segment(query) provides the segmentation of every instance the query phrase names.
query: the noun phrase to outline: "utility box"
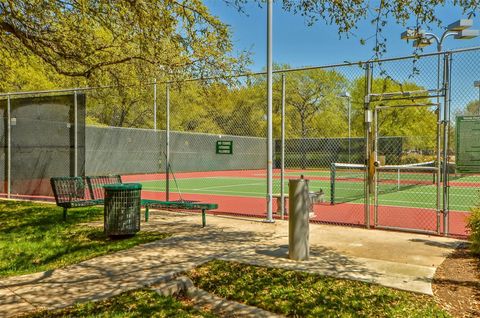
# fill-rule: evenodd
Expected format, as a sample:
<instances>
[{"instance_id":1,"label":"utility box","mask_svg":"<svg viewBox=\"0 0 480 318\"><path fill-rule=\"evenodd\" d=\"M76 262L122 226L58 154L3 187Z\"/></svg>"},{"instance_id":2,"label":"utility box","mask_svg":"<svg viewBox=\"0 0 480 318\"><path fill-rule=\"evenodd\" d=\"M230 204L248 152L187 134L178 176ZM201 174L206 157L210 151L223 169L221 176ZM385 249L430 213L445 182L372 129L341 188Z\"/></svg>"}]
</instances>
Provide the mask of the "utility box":
<instances>
[{"instance_id":1,"label":"utility box","mask_svg":"<svg viewBox=\"0 0 480 318\"><path fill-rule=\"evenodd\" d=\"M289 258L298 261L307 260L309 257L309 220L310 204L311 206L309 195L308 180L301 178L302 179L289 180Z\"/></svg>"}]
</instances>

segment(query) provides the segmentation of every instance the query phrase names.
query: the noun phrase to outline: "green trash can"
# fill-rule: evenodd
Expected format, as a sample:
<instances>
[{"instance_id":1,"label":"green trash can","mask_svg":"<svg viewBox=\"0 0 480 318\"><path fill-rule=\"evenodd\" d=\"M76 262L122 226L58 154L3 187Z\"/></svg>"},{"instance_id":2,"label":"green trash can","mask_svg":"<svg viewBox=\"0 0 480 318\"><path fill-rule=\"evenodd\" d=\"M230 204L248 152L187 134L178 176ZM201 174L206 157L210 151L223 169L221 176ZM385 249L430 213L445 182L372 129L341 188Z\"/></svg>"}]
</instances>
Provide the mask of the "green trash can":
<instances>
[{"instance_id":1,"label":"green trash can","mask_svg":"<svg viewBox=\"0 0 480 318\"><path fill-rule=\"evenodd\" d=\"M141 197L141 191L142 185L137 183L120 183L116 184L104 185L105 192L104 207L104 231L106 235L110 236L133 235L140 230Z\"/></svg>"}]
</instances>

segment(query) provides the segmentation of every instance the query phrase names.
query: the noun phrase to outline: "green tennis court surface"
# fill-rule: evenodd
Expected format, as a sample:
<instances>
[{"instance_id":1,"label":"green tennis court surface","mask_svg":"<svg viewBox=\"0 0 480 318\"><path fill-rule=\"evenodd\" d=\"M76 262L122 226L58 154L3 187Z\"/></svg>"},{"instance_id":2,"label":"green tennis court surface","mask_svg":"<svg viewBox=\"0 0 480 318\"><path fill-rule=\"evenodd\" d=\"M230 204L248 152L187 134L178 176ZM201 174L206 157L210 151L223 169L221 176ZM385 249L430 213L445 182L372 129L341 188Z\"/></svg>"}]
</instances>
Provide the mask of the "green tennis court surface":
<instances>
[{"instance_id":1,"label":"green tennis court surface","mask_svg":"<svg viewBox=\"0 0 480 318\"><path fill-rule=\"evenodd\" d=\"M176 178L176 182L170 181L170 189L172 193L192 194L219 195L241 197L264 198L266 190L266 180L256 177L224 177L220 176L206 177L182 178L180 173ZM379 205L436 209L436 186L431 183L427 185L416 185L397 191L393 190L379 195ZM461 187L451 186L450 191L450 210L467 211L479 201L479 191L473 187ZM362 179L351 181L341 181L336 183L335 197L337 202L363 203L363 197L364 185ZM330 171L305 171L303 173L307 179L311 177L309 185L311 191L323 190L325 194L325 199L328 203L330 199ZM151 181L141 181L144 191L159 192L165 192L165 180L155 180ZM474 182L479 176L470 176L456 180L455 182ZM279 179L274 179L274 193L280 193L280 183ZM288 172L285 178L298 177L300 172ZM413 174L408 178L415 180L415 178L426 178L417 174ZM285 180L285 191L288 192L288 181ZM391 187L392 183L386 186Z\"/></svg>"}]
</instances>

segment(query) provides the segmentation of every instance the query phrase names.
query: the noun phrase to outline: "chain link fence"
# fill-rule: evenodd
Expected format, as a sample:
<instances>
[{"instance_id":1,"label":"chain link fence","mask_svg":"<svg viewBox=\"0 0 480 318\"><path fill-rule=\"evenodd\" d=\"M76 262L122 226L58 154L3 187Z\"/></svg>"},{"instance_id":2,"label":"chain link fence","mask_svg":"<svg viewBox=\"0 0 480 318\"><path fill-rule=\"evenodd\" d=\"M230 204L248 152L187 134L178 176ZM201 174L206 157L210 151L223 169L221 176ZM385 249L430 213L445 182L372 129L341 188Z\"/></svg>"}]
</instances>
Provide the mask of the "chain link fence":
<instances>
[{"instance_id":1,"label":"chain link fence","mask_svg":"<svg viewBox=\"0 0 480 318\"><path fill-rule=\"evenodd\" d=\"M456 137L455 117L463 115L480 115L479 91L473 84L478 73L479 48L444 54L429 54L389 60L290 70L275 71L273 79L273 208L276 218L288 217L288 179L303 176L310 180L311 202L311 220L316 222L352 225L465 235L465 221L471 207L477 204L477 190L480 180L476 174L459 174L455 168ZM152 82L128 86L114 86L21 94L13 93L0 95L0 145L2 149L0 171L2 190L5 196L51 197L48 179L53 176L121 174L123 182L142 182L142 197L152 199L212 202L220 204L217 213L264 217L267 206L267 149L266 74L261 73L216 80L191 80L179 82ZM443 58L447 55L451 58L449 89L443 86ZM451 107L445 111L444 105L447 98ZM370 123L366 107L372 111Z\"/></svg>"}]
</instances>

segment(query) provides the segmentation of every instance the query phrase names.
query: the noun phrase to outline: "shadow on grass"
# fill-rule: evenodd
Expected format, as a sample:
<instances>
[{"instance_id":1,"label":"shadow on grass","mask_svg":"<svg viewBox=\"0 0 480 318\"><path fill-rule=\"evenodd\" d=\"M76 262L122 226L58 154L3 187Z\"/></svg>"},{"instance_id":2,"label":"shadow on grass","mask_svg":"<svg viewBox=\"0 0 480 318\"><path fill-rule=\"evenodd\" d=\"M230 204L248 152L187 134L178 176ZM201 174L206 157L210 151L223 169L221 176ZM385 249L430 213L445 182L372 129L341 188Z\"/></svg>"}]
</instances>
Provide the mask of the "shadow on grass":
<instances>
[{"instance_id":1,"label":"shadow on grass","mask_svg":"<svg viewBox=\"0 0 480 318\"><path fill-rule=\"evenodd\" d=\"M167 234L156 232L139 232L136 236L113 239L104 235L102 227L90 227L82 223L102 219L102 209L93 207L76 209L72 212L66 222L62 218L62 210L53 205L11 201L0 201L0 255L0 277L23 274L66 266L106 253L129 248L139 244L166 238Z\"/></svg>"},{"instance_id":2,"label":"shadow on grass","mask_svg":"<svg viewBox=\"0 0 480 318\"><path fill-rule=\"evenodd\" d=\"M333 278L311 273L268 267L247 265L239 263L214 260L189 272L188 276L194 281L195 285L221 297L255 306L272 312L289 316L314 317L382 317L387 316L404 317L407 312L409 317L442 317L447 316L435 304L431 298L406 292L395 290L372 284Z\"/></svg>"},{"instance_id":3,"label":"shadow on grass","mask_svg":"<svg viewBox=\"0 0 480 318\"><path fill-rule=\"evenodd\" d=\"M44 311L24 316L22 318L40 318L81 317L153 317L217 317L212 314L203 310L196 310L191 306L183 303L176 298L160 296L155 292L150 290L142 289L123 293L108 299L96 302L89 302L58 310Z\"/></svg>"},{"instance_id":4,"label":"shadow on grass","mask_svg":"<svg viewBox=\"0 0 480 318\"><path fill-rule=\"evenodd\" d=\"M63 220L63 209L49 204L40 204L29 202L7 201L0 201L0 218L2 221L0 224L0 231L3 233L18 232L29 228L41 228L44 230L59 225L65 227L81 223L99 220L103 214L103 209L98 207L80 208L71 211L66 221Z\"/></svg>"}]
</instances>

